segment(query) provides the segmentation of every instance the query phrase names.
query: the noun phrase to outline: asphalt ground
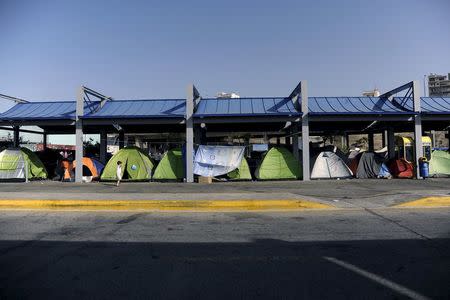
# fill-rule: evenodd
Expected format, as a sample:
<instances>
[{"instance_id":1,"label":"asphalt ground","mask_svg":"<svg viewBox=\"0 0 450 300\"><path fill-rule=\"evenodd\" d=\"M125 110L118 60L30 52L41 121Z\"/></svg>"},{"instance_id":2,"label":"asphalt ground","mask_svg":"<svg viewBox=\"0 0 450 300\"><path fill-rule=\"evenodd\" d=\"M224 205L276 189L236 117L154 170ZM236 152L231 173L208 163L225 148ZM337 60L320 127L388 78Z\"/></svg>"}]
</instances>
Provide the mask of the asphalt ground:
<instances>
[{"instance_id":1,"label":"asphalt ground","mask_svg":"<svg viewBox=\"0 0 450 300\"><path fill-rule=\"evenodd\" d=\"M372 209L271 213L166 213L1 211L0 219L0 299L417 299L450 299L450 208L430 209L391 209Z\"/></svg>"},{"instance_id":2,"label":"asphalt ground","mask_svg":"<svg viewBox=\"0 0 450 300\"><path fill-rule=\"evenodd\" d=\"M76 199L87 200L224 200L272 200L277 199L308 200L315 201L341 208L383 208L430 196L450 196L450 178L420 180L398 179L384 180L380 179L362 180L318 180L306 182L298 181L215 182L211 184L156 182L125 182L116 188L113 183L100 182L84 184L66 183L47 181L35 181L27 183L0 183L0 200L29 199L72 200Z\"/></svg>"}]
</instances>

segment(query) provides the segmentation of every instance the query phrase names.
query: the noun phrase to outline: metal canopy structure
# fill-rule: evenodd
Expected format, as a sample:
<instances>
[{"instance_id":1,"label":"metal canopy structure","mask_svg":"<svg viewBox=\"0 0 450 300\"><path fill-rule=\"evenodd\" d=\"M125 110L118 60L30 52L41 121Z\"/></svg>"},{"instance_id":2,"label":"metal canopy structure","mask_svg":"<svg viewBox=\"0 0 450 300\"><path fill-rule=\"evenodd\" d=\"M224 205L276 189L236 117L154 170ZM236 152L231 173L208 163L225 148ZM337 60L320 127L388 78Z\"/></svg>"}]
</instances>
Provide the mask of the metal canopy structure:
<instances>
[{"instance_id":1,"label":"metal canopy structure","mask_svg":"<svg viewBox=\"0 0 450 300\"><path fill-rule=\"evenodd\" d=\"M15 133L15 140L18 140L19 126L28 125L38 126L44 129L44 135L55 133L76 133L77 158L81 158L83 147L83 133L101 133L102 147L106 149L106 132L119 132L119 136L125 132L137 133L142 132L186 132L187 157L192 151L195 133L201 130L212 132L258 132L271 131L284 132L291 137L294 155L298 155L299 135L303 136L303 172L305 181L309 179L309 133L347 132L362 133L387 132L389 148L393 149L393 135L395 131L410 131L414 127L417 155L421 155L421 143L422 127L444 129L450 126L450 98L419 97L418 85L417 81L407 83L386 93L379 97L308 97L306 81L301 81L287 97L262 97L218 99L214 98L202 98L195 86L191 85L187 88L186 99L160 99L116 100L83 86L79 90L77 101L30 102L6 95L8 100L16 102L15 106L0 115L0 126L11 126ZM187 162L187 182L193 181L191 162ZM404 96L396 96L404 91Z\"/></svg>"},{"instance_id":2,"label":"metal canopy structure","mask_svg":"<svg viewBox=\"0 0 450 300\"><path fill-rule=\"evenodd\" d=\"M186 107L186 99L149 99L147 100L116 100L106 102L102 108L95 112L84 114L81 118L85 125L108 125L117 124L125 126L149 124L183 124L184 122Z\"/></svg>"},{"instance_id":3,"label":"metal canopy structure","mask_svg":"<svg viewBox=\"0 0 450 300\"><path fill-rule=\"evenodd\" d=\"M395 115L414 114L413 110L401 106L388 100L387 98L377 97L309 97L309 109L310 116L317 115L338 115L342 116L355 115Z\"/></svg>"},{"instance_id":4,"label":"metal canopy structure","mask_svg":"<svg viewBox=\"0 0 450 300\"><path fill-rule=\"evenodd\" d=\"M75 119L75 111L76 105L75 101L56 101L54 102L36 102L18 103L6 112L0 114L0 124L13 126L28 125L43 125L47 124L49 125L53 124L72 125Z\"/></svg>"},{"instance_id":5,"label":"metal canopy structure","mask_svg":"<svg viewBox=\"0 0 450 300\"><path fill-rule=\"evenodd\" d=\"M201 99L195 112L193 117L200 118L229 117L235 118L238 117L269 117L267 116L276 117L296 117L301 116L301 112L296 110L292 101L288 98L233 98L225 99L211 98L209 99Z\"/></svg>"}]
</instances>

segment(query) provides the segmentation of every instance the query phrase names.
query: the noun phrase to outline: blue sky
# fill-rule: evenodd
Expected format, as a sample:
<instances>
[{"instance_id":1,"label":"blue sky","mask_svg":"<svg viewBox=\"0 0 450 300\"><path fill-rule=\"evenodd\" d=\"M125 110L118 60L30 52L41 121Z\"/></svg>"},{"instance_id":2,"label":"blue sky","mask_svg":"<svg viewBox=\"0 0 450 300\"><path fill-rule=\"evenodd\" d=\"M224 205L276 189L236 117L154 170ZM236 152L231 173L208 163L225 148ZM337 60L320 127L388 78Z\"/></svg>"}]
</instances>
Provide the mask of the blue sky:
<instances>
[{"instance_id":1,"label":"blue sky","mask_svg":"<svg viewBox=\"0 0 450 300\"><path fill-rule=\"evenodd\" d=\"M377 87L382 91L414 79L423 80L424 73L450 73L450 51L449 24L450 0L350 1L190 1L44 1L0 0L0 92L32 100L70 100L75 98L78 86L83 84L116 98L162 98L185 97L185 86L193 81L203 96L213 96L220 91L235 91L244 96L287 96L300 79L307 79L311 96L349 96L360 95L362 91ZM0 103L1 112L8 107Z\"/></svg>"}]
</instances>

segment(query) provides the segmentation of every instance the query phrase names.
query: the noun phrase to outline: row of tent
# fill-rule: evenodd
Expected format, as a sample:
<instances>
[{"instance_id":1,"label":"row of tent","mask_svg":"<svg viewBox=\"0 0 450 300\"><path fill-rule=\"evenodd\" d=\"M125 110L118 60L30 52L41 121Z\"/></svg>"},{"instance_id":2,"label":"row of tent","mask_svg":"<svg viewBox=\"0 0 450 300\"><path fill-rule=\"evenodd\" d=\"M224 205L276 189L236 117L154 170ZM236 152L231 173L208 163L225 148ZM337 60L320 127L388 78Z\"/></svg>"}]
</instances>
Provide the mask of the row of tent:
<instances>
[{"instance_id":1,"label":"row of tent","mask_svg":"<svg viewBox=\"0 0 450 300\"><path fill-rule=\"evenodd\" d=\"M156 167L152 159L149 157L138 148L132 147L128 147L122 149L111 158L107 164L100 178L102 180L116 180L116 170L118 161L123 162L123 180L182 180L185 172L184 167L183 154L181 149L174 149L167 151L159 163ZM297 179L301 178L301 169L299 163L288 149L275 147L267 152L255 172L255 178L263 180L278 179ZM227 177L232 180L253 180L247 159L243 158L238 168L228 173ZM151 173L154 168L154 174Z\"/></svg>"},{"instance_id":2,"label":"row of tent","mask_svg":"<svg viewBox=\"0 0 450 300\"><path fill-rule=\"evenodd\" d=\"M311 172L311 179L326 179L349 178L355 177L360 179L375 178L414 178L414 165L410 162L402 158L396 159L387 159L387 152L353 152L347 157L335 147L334 149L320 152L313 160L313 166ZM446 177L450 176L450 152L440 150L436 150L431 153L431 158L429 162L429 174L433 177Z\"/></svg>"},{"instance_id":3,"label":"row of tent","mask_svg":"<svg viewBox=\"0 0 450 300\"><path fill-rule=\"evenodd\" d=\"M386 178L390 177L405 178L412 178L414 174L413 164L403 159L387 160L385 153L364 152L356 153L346 156L335 147L331 148L323 148L315 154L312 160L311 179L364 178ZM127 147L118 151L105 166L93 158L83 157L83 174L87 180L98 178L105 181L116 180L117 161L123 162L123 180L183 180L185 172L182 149L174 149L167 151L157 166L151 158L137 147ZM265 153L254 172L253 176L247 160L242 158L240 166L227 174L227 178L233 180L250 180L254 179L263 180L302 179L302 173L301 164L290 151L282 147L274 147ZM29 179L45 179L49 177L44 164L35 153L26 148L19 149L6 149L0 152L0 179L25 178L26 175ZM431 153L430 170L430 176L450 176L450 152L436 150ZM63 179L70 180L74 177L76 162L63 161L61 166L57 166L56 171Z\"/></svg>"}]
</instances>

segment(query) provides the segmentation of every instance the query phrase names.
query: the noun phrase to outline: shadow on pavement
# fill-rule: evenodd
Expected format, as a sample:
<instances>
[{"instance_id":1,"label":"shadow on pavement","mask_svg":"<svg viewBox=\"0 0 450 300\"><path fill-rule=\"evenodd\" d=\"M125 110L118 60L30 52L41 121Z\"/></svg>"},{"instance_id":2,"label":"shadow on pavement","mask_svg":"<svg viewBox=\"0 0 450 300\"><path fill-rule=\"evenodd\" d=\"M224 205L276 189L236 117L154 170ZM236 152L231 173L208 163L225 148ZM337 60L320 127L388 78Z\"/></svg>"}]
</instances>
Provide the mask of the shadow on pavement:
<instances>
[{"instance_id":1,"label":"shadow on pavement","mask_svg":"<svg viewBox=\"0 0 450 300\"><path fill-rule=\"evenodd\" d=\"M450 238L430 241L420 240L387 240L323 242L285 242L277 240L256 240L250 243L150 243L30 241L0 241L0 299L40 299L44 298L77 299L91 298L114 299L142 298L147 299L377 299L395 299L428 297L446 299L450 298Z\"/></svg>"}]
</instances>

